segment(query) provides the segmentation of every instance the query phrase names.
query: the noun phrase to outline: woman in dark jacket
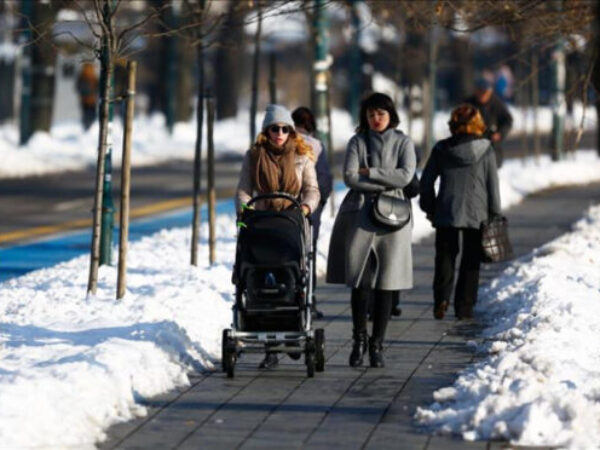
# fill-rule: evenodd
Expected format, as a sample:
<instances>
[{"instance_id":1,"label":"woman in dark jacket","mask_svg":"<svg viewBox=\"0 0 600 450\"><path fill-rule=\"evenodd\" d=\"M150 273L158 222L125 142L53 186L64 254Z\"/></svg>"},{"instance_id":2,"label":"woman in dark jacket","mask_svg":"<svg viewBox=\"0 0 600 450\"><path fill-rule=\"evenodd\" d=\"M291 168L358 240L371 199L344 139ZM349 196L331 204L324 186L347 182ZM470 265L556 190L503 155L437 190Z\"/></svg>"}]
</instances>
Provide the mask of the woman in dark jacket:
<instances>
[{"instance_id":1,"label":"woman in dark jacket","mask_svg":"<svg viewBox=\"0 0 600 450\"><path fill-rule=\"evenodd\" d=\"M313 136L316 129L316 124L314 116L312 112L309 108L301 106L295 109L292 113L292 117L297 132L312 149L316 160L315 168L320 196L319 207L312 212L311 217L313 228L313 286L317 285L316 267L317 243L320 229L321 217L324 207L332 191L333 185L333 179L327 157L327 152L322 142ZM318 319L323 318L323 314L318 310L316 296L313 289L313 316Z\"/></svg>"},{"instance_id":2,"label":"woman in dark jacket","mask_svg":"<svg viewBox=\"0 0 600 450\"><path fill-rule=\"evenodd\" d=\"M436 143L422 175L420 187L420 206L436 229L435 247L436 251L433 287L434 293L434 318L443 319L448 306L454 282L454 271L456 258L459 251L459 235L462 235L462 256L454 296L455 315L459 319L472 318L474 305L477 299L481 253L481 240L480 225L485 221L501 212L497 169L494 151L490 141L482 137L485 131L485 125L479 111L472 105L464 104L453 110L449 124L452 137ZM435 195L434 184L438 176L440 180L439 192Z\"/></svg>"},{"instance_id":3,"label":"woman in dark jacket","mask_svg":"<svg viewBox=\"0 0 600 450\"><path fill-rule=\"evenodd\" d=\"M381 93L374 93L361 102L360 121L357 131L348 144L344 166L344 182L350 189L341 205L332 230L328 260L327 281L331 283L342 283L352 288L351 301L353 325L353 346L349 361L351 367L361 366L367 346L367 311L369 297L374 299L373 330L368 347L371 367L384 367L382 344L390 314L393 298L399 290L411 288L413 283L411 242L412 222L395 232L376 223L371 219L371 208L373 200L378 193L385 192L398 198L404 198L403 188L412 180L415 171L416 161L414 146L410 138L395 129L399 123L397 112L391 98Z\"/></svg>"}]
</instances>

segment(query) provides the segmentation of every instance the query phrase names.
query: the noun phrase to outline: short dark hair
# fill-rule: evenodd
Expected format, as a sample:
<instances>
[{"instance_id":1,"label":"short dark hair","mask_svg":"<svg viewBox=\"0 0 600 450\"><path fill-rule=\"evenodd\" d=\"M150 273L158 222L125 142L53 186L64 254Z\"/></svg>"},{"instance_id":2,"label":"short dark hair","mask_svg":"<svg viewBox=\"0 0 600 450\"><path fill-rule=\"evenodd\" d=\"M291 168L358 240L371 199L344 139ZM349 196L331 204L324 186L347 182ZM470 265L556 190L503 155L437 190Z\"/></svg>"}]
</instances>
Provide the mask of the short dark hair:
<instances>
[{"instance_id":1,"label":"short dark hair","mask_svg":"<svg viewBox=\"0 0 600 450\"><path fill-rule=\"evenodd\" d=\"M388 126L388 129L397 127L400 122L393 100L386 94L376 92L370 94L361 101L360 110L359 124L355 132L366 133L369 129L367 114L368 109L382 109L388 111L390 118L390 122Z\"/></svg>"},{"instance_id":2,"label":"short dark hair","mask_svg":"<svg viewBox=\"0 0 600 450\"><path fill-rule=\"evenodd\" d=\"M316 124L314 115L308 107L302 106L295 109L292 113L292 118L294 122L295 126L299 126L305 129L309 133L313 133L316 129Z\"/></svg>"}]
</instances>

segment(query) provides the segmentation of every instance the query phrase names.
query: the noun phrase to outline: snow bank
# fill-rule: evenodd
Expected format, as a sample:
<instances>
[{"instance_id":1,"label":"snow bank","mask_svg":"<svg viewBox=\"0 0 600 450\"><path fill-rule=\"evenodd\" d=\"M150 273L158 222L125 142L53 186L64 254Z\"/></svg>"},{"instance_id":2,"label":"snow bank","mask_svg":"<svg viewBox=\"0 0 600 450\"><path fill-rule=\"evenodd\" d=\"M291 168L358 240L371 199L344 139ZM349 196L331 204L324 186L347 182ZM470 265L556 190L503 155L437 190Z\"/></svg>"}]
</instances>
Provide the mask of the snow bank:
<instances>
[{"instance_id":1,"label":"snow bank","mask_svg":"<svg viewBox=\"0 0 600 450\"><path fill-rule=\"evenodd\" d=\"M110 425L147 413L139 400L190 384L187 375L190 370L211 370L220 356L220 331L231 323L233 288L230 279L235 249L235 219L231 214L217 217L217 263L211 267L205 264L195 268L189 265L190 232L188 228L165 230L131 244L129 249L126 296L121 301L115 301L116 267L100 267L98 294L92 298L85 298L89 258L83 256L53 267L36 271L0 284L0 442L6 448L93 448L94 443L103 439L104 432ZM600 161L593 152L577 152L575 160L552 164L542 157L538 166L532 161L508 161L500 173L503 193L507 196L505 207L519 200L528 193L555 184L600 180ZM318 251L318 270L324 273L333 220L326 205ZM415 203L414 241L419 240L433 231ZM209 250L204 239L200 246L200 260L204 261ZM581 275L571 268L579 267L568 262L572 279L576 282ZM336 193L336 205L340 205L344 192ZM207 228L203 227L201 236L207 236Z\"/></svg>"},{"instance_id":2,"label":"snow bank","mask_svg":"<svg viewBox=\"0 0 600 450\"><path fill-rule=\"evenodd\" d=\"M3 163L0 167L0 178L20 177L82 169L95 166L97 157L98 125L94 125L84 133L79 122L68 121L54 126L50 133L37 132L24 147L18 147L19 137L18 128L13 124L0 125L0 152L3 157ZM167 132L164 115L155 114L151 116L139 116L134 120L132 143L132 165L137 166L157 164L173 159L193 160L196 136L196 119L176 124L172 135ZM237 117L215 122L214 139L215 151L218 156L244 154L249 144L249 112L241 111ZM336 150L344 149L354 132L355 126L349 112L335 108L332 112L332 134L333 145ZM421 119L413 119L410 131L405 111L399 111L401 122L399 128L410 135L417 144L421 143L423 135L423 123ZM117 117L113 124L113 165L119 167L121 163L122 143L122 123ZM449 116L449 111L440 111L435 115L434 127L436 140L449 136L447 121ZM532 122L527 120L528 114L518 109L510 108L515 120L513 134L525 129L531 131ZM539 111L540 132L545 133L550 131L552 114L550 108L542 107ZM596 111L589 107L586 114L585 129L590 130L596 127ZM583 110L580 105L575 105L575 122L578 126ZM259 113L255 124L260 129L264 113ZM389 90L389 94L399 99L401 92ZM204 143L203 149L206 149L206 132L203 133ZM389 81L381 87L392 85Z\"/></svg>"},{"instance_id":3,"label":"snow bank","mask_svg":"<svg viewBox=\"0 0 600 450\"><path fill-rule=\"evenodd\" d=\"M483 292L477 310L489 327L484 332L487 357L464 371L453 386L434 392L435 403L427 408L418 408L416 418L419 423L432 427L442 433L460 434L465 440L488 439L509 439L513 445L534 446L555 446L571 448L598 448L600 441L600 344L600 280L597 275L600 262L600 206L594 206L574 227L574 231L547 244L511 266Z\"/></svg>"},{"instance_id":4,"label":"snow bank","mask_svg":"<svg viewBox=\"0 0 600 450\"><path fill-rule=\"evenodd\" d=\"M115 301L116 267L100 267L98 292L95 297L85 298L89 257L83 257L0 284L0 448L92 448L111 424L144 415L146 411L138 401L189 384L187 371L212 369L212 360L220 358L220 331L231 323L232 288L230 277L235 246L233 217L219 217L218 222L219 243L218 264L211 267L205 265L195 268L189 265L190 232L186 229L166 230L131 245L127 278L128 290L123 300ZM206 242L201 245L201 255L207 255Z\"/></svg>"}]
</instances>

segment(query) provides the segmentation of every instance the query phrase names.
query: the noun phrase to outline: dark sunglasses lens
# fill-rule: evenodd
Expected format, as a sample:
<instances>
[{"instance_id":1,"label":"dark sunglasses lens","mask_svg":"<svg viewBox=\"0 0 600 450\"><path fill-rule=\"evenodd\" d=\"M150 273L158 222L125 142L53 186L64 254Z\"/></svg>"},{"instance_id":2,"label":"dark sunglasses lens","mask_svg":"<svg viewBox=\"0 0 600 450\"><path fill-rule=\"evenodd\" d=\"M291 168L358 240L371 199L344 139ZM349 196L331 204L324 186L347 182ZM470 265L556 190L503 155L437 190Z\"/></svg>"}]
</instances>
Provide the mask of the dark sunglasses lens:
<instances>
[{"instance_id":1,"label":"dark sunglasses lens","mask_svg":"<svg viewBox=\"0 0 600 450\"><path fill-rule=\"evenodd\" d=\"M279 126L275 125L270 127L270 131L273 133L277 133L281 130L283 134L288 134L289 132L289 127L285 126Z\"/></svg>"}]
</instances>

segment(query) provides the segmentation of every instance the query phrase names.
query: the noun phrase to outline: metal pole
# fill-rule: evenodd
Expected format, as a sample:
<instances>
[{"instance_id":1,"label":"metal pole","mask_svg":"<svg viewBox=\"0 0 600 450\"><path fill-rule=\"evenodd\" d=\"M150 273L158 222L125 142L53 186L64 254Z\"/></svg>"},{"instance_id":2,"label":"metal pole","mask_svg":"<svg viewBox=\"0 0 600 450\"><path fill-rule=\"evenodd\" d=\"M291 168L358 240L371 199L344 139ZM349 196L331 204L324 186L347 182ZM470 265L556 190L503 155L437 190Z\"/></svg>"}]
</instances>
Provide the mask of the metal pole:
<instances>
[{"instance_id":1,"label":"metal pole","mask_svg":"<svg viewBox=\"0 0 600 450\"><path fill-rule=\"evenodd\" d=\"M104 162L104 169L101 228L100 253L100 265L112 265L112 248L114 224L114 204L112 196L112 126L114 111L113 96L114 98L114 70L109 85L109 94L108 123L106 151ZM109 56L107 39L104 40L102 51L102 65L107 66ZM106 18L110 14L115 5L114 0L106 0L103 12ZM103 76L106 76L106 70L102 70Z\"/></svg>"},{"instance_id":2,"label":"metal pole","mask_svg":"<svg viewBox=\"0 0 600 450\"><path fill-rule=\"evenodd\" d=\"M26 144L31 135L31 99L32 79L31 56L31 47L30 43L32 35L30 25L33 8L33 0L22 0L21 4L22 24L22 31L19 39L22 46L22 52L20 64L21 66L21 77L22 83L21 92L20 115L20 145Z\"/></svg>"},{"instance_id":3,"label":"metal pole","mask_svg":"<svg viewBox=\"0 0 600 450\"><path fill-rule=\"evenodd\" d=\"M130 199L131 157L132 125L134 117L136 62L130 60L127 65L128 79L128 84L126 96L126 112L124 120L123 146L122 153L121 188L120 229L118 270L117 287L117 299L124 297L126 286L126 265L128 241L129 223Z\"/></svg>"},{"instance_id":4,"label":"metal pole","mask_svg":"<svg viewBox=\"0 0 600 450\"><path fill-rule=\"evenodd\" d=\"M207 98L207 165L208 171L207 182L209 218L209 263L212 265L215 261L215 251L216 239L215 227L216 211L215 212L216 199L214 169L214 149L213 136L214 114L214 100L212 96Z\"/></svg>"}]
</instances>

